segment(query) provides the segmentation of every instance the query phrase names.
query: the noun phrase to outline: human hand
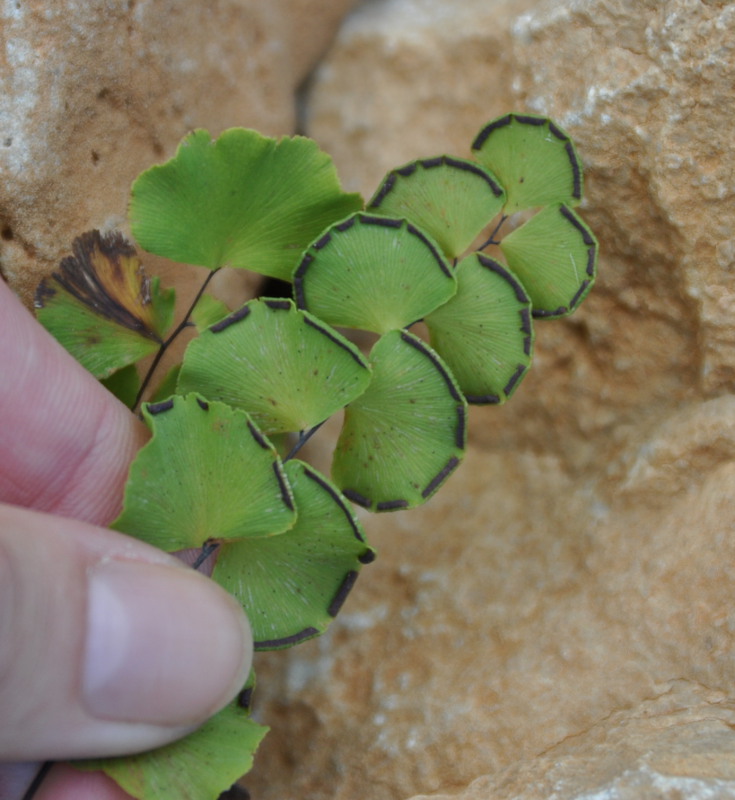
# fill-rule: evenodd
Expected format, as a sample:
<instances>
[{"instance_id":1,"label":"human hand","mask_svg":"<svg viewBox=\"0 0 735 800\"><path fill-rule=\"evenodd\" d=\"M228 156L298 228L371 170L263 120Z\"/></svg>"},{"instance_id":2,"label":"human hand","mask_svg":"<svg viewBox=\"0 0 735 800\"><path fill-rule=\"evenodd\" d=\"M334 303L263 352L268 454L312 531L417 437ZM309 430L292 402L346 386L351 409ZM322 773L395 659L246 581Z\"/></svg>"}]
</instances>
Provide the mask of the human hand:
<instances>
[{"instance_id":1,"label":"human hand","mask_svg":"<svg viewBox=\"0 0 735 800\"><path fill-rule=\"evenodd\" d=\"M21 799L41 760L116 755L151 749L185 735L233 698L246 680L252 657L252 636L241 608L221 588L174 558L130 537L102 528L119 514L128 465L148 436L145 427L49 336L0 280L0 511L0 763L0 800ZM52 768L33 800L123 800L129 796L101 773L84 773L62 766Z\"/></svg>"}]
</instances>

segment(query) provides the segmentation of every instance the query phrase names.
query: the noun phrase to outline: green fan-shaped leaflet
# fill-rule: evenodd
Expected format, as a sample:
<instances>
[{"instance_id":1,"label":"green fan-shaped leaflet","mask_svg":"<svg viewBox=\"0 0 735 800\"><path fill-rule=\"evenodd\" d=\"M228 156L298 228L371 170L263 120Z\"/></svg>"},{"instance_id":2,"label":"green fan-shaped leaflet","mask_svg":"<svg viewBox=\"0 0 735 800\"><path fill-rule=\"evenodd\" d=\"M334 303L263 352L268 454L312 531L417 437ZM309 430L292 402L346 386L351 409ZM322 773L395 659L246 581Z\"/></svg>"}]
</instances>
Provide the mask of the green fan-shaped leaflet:
<instances>
[{"instance_id":1,"label":"green fan-shaped leaflet","mask_svg":"<svg viewBox=\"0 0 735 800\"><path fill-rule=\"evenodd\" d=\"M252 721L248 709L235 700L189 735L171 744L136 755L71 763L78 769L95 771L102 770L129 794L138 800L215 800L252 767L253 758L259 744L269 729ZM250 690L246 688L240 697L249 698Z\"/></svg>"},{"instance_id":2,"label":"green fan-shaped leaflet","mask_svg":"<svg viewBox=\"0 0 735 800\"><path fill-rule=\"evenodd\" d=\"M347 498L373 511L388 511L416 506L427 500L457 466L463 455L466 438L466 402L448 368L427 344L407 331L392 331L377 341L369 357L374 371L370 385L364 394L346 408L344 425L337 444L332 469L333 479Z\"/></svg>"},{"instance_id":3,"label":"green fan-shaped leaflet","mask_svg":"<svg viewBox=\"0 0 735 800\"><path fill-rule=\"evenodd\" d=\"M581 201L583 190L583 168L571 139L557 124L545 117L534 115L508 114L490 122L479 132L472 145L477 161L496 175L508 195L504 211L508 215L520 210L544 206L551 203L564 203L570 206L576 205Z\"/></svg>"},{"instance_id":4,"label":"green fan-shaped leaflet","mask_svg":"<svg viewBox=\"0 0 735 800\"><path fill-rule=\"evenodd\" d=\"M586 296L595 281L598 245L594 235L577 214L565 205L552 205L540 211L524 224L502 239L500 246L511 270L520 279L532 300L534 317L553 318L572 313Z\"/></svg>"},{"instance_id":5,"label":"green fan-shaped leaflet","mask_svg":"<svg viewBox=\"0 0 735 800\"><path fill-rule=\"evenodd\" d=\"M218 400L247 411L259 427L268 434L309 429L327 418L358 396L369 383L370 371L367 363L355 346L338 333L310 314L296 309L292 301L285 299L261 299L251 301L202 333L187 349L179 378L178 389L180 393L195 391L213 400Z\"/></svg>"},{"instance_id":6,"label":"green fan-shaped leaflet","mask_svg":"<svg viewBox=\"0 0 735 800\"><path fill-rule=\"evenodd\" d=\"M482 230L501 210L505 201L505 192L490 172L472 162L447 156L415 161L390 171L367 207L371 212L398 218L406 218L433 237L449 259L455 259L463 254Z\"/></svg>"},{"instance_id":7,"label":"green fan-shaped leaflet","mask_svg":"<svg viewBox=\"0 0 735 800\"><path fill-rule=\"evenodd\" d=\"M366 542L361 527L342 496L332 484L305 463L291 460L284 465L294 494L298 517L295 526L280 536L225 544L220 550L212 577L243 604L252 628L256 650L267 650L288 647L322 633L337 613L357 577L360 566L373 560L374 552Z\"/></svg>"},{"instance_id":8,"label":"green fan-shaped leaflet","mask_svg":"<svg viewBox=\"0 0 735 800\"><path fill-rule=\"evenodd\" d=\"M133 184L130 211L132 231L140 245L148 251L182 262L200 265L213 269L224 266L240 267L288 281L303 249L331 223L362 207L360 195L342 193L332 160L312 140L302 137L273 139L248 129L234 128L223 132L214 142L206 130L195 130L182 141L173 159L144 171Z\"/></svg>"},{"instance_id":9,"label":"green fan-shaped leaflet","mask_svg":"<svg viewBox=\"0 0 735 800\"><path fill-rule=\"evenodd\" d=\"M159 404L145 404L143 415L154 436L138 453L131 467L125 491L123 512L111 526L169 552L197 548L211 540L222 541L279 534L293 525L296 516L291 491L276 452L245 412L192 395L176 396Z\"/></svg>"},{"instance_id":10,"label":"green fan-shaped leaflet","mask_svg":"<svg viewBox=\"0 0 735 800\"><path fill-rule=\"evenodd\" d=\"M531 302L522 285L508 270L496 261L478 252L462 260L456 268L458 291L450 301L425 318L433 348L449 366L469 403L503 403L511 395L529 368L532 356L533 330L531 319Z\"/></svg>"},{"instance_id":11,"label":"green fan-shaped leaflet","mask_svg":"<svg viewBox=\"0 0 735 800\"><path fill-rule=\"evenodd\" d=\"M405 220L359 213L332 226L307 250L294 274L294 293L299 307L310 311L331 325L355 328L381 333L406 327L448 300L456 290L454 275L434 242L412 223Z\"/></svg>"},{"instance_id":12,"label":"green fan-shaped leaflet","mask_svg":"<svg viewBox=\"0 0 735 800\"><path fill-rule=\"evenodd\" d=\"M86 233L74 240L72 247L74 255L63 259L58 270L39 284L35 299L36 315L45 328L92 374L102 379L156 351L173 320L175 294L172 289L161 293L157 277L150 281L145 275L132 245L119 233L102 234L95 230Z\"/></svg>"}]
</instances>

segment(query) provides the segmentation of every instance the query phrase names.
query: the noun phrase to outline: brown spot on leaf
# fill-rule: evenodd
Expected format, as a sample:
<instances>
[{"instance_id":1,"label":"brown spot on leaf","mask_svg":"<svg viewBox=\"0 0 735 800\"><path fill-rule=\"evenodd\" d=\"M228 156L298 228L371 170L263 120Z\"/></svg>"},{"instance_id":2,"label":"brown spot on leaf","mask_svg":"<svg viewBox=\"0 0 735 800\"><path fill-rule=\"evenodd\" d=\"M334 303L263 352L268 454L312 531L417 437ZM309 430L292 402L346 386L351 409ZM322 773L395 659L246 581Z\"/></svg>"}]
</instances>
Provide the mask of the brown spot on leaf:
<instances>
[{"instance_id":1,"label":"brown spot on leaf","mask_svg":"<svg viewBox=\"0 0 735 800\"><path fill-rule=\"evenodd\" d=\"M94 229L75 239L72 246L73 255L62 259L58 271L40 285L36 297L36 305L42 308L44 298L50 296L58 286L73 296L97 314L152 340L161 341L156 329L154 310L151 302L150 283L132 245L118 232L103 234Z\"/></svg>"}]
</instances>

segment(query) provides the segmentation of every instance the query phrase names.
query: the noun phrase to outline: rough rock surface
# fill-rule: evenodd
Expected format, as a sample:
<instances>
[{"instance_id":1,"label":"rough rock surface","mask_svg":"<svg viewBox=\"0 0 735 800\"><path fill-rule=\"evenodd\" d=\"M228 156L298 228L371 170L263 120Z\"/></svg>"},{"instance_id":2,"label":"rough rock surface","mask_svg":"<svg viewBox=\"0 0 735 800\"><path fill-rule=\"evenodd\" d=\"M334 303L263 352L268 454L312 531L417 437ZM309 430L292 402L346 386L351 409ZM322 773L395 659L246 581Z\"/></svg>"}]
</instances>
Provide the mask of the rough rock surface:
<instances>
[{"instance_id":1,"label":"rough rock surface","mask_svg":"<svg viewBox=\"0 0 735 800\"><path fill-rule=\"evenodd\" d=\"M515 764L491 777L478 778L460 797L464 800L544 800L549 797L582 800L631 800L642 797L675 800L682 798L710 797L725 800L735 798L735 753L731 744L735 706L725 695L696 685L675 682L662 690L660 695L645 701L637 708L614 713L598 724L543 753L532 761ZM457 795L432 795L433 800L457 800Z\"/></svg>"},{"instance_id":2,"label":"rough rock surface","mask_svg":"<svg viewBox=\"0 0 735 800\"><path fill-rule=\"evenodd\" d=\"M600 280L581 310L569 320L538 325L535 366L508 406L472 410L470 454L444 489L421 510L365 520L380 559L366 569L329 635L292 651L259 659L259 713L273 728L246 783L257 800L307 797L311 800L400 800L419 794L469 798L604 797L618 798L733 797L735 738L730 700L735 682L735 538L735 371L735 151L731 146L735 76L735 3L712 0L545 0L519 3L502 0L372 0L352 14L312 84L307 131L335 156L346 185L370 195L386 170L413 158L447 152L464 155L476 131L491 117L513 109L549 113L573 135L587 167L585 217L601 241Z\"/></svg>"},{"instance_id":3,"label":"rough rock surface","mask_svg":"<svg viewBox=\"0 0 735 800\"><path fill-rule=\"evenodd\" d=\"M335 0L316 7L305 0L214 0L206 3L175 0L7 0L0 10L0 159L0 274L29 302L39 277L52 269L69 250L72 239L89 228L124 227L130 182L141 170L172 155L178 142L193 127L207 128L215 135L230 125L250 126L270 135L292 134L296 123L295 93L327 46L342 16L355 0ZM159 274L163 265L149 258Z\"/></svg>"}]
</instances>

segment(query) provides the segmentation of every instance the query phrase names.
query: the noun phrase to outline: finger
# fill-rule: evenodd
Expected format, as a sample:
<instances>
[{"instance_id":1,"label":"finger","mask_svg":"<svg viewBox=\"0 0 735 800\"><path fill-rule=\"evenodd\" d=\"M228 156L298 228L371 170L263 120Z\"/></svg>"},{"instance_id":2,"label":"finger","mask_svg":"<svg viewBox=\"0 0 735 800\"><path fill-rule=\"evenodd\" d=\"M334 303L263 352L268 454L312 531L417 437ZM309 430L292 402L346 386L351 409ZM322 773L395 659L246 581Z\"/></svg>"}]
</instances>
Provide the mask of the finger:
<instances>
[{"instance_id":1,"label":"finger","mask_svg":"<svg viewBox=\"0 0 735 800\"><path fill-rule=\"evenodd\" d=\"M49 762L24 762L15 764L0 764L0 799L5 800L24 800L30 794L33 800L135 800L104 773L81 771L68 764Z\"/></svg>"},{"instance_id":2,"label":"finger","mask_svg":"<svg viewBox=\"0 0 735 800\"><path fill-rule=\"evenodd\" d=\"M0 317L2 321L3 343L0 353L0 501L60 514L100 524L107 524L118 514L129 463L148 436L145 427L80 365L44 330L4 283L0 280Z\"/></svg>"},{"instance_id":3,"label":"finger","mask_svg":"<svg viewBox=\"0 0 735 800\"><path fill-rule=\"evenodd\" d=\"M85 773L66 765L59 765L54 767L37 792L34 796L34 800L131 800L130 796L108 777L101 773Z\"/></svg>"},{"instance_id":4,"label":"finger","mask_svg":"<svg viewBox=\"0 0 735 800\"><path fill-rule=\"evenodd\" d=\"M0 760L61 759L126 753L154 748L184 735L233 698L245 682L251 662L252 642L247 622L238 604L220 587L172 557L126 536L67 519L8 506L0 507Z\"/></svg>"}]
</instances>

